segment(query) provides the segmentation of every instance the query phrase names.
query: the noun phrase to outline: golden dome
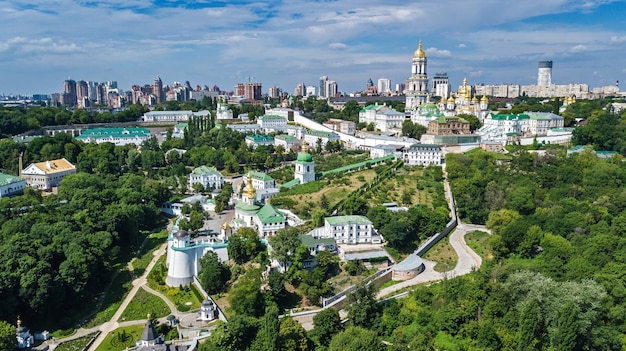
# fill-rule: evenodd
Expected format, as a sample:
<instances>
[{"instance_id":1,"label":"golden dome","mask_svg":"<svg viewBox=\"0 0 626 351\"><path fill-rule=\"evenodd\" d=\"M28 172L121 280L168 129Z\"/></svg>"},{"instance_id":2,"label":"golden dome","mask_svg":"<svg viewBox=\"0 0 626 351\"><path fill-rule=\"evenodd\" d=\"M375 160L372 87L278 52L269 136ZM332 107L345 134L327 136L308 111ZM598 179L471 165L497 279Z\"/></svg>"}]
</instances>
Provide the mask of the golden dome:
<instances>
[{"instance_id":1,"label":"golden dome","mask_svg":"<svg viewBox=\"0 0 626 351\"><path fill-rule=\"evenodd\" d=\"M426 58L426 54L424 50L423 51L422 42L420 39L418 46L418 48L414 53L414 58Z\"/></svg>"},{"instance_id":2,"label":"golden dome","mask_svg":"<svg viewBox=\"0 0 626 351\"><path fill-rule=\"evenodd\" d=\"M478 100L476 96L474 96L471 101L472 101L473 104L477 104L478 102Z\"/></svg>"},{"instance_id":3,"label":"golden dome","mask_svg":"<svg viewBox=\"0 0 626 351\"><path fill-rule=\"evenodd\" d=\"M246 197L249 201L253 201L255 197L256 193L256 189L253 187L252 182L252 177L250 173L248 173L247 178L247 184L242 193L242 195Z\"/></svg>"},{"instance_id":4,"label":"golden dome","mask_svg":"<svg viewBox=\"0 0 626 351\"><path fill-rule=\"evenodd\" d=\"M489 102L487 97L485 96L487 95L483 95L483 96L480 101L482 103L487 103Z\"/></svg>"},{"instance_id":5,"label":"golden dome","mask_svg":"<svg viewBox=\"0 0 626 351\"><path fill-rule=\"evenodd\" d=\"M221 228L226 229L227 229L231 228L231 226L228 222L224 222L221 226Z\"/></svg>"},{"instance_id":6,"label":"golden dome","mask_svg":"<svg viewBox=\"0 0 626 351\"><path fill-rule=\"evenodd\" d=\"M307 153L309 152L308 143L305 141L302 146L301 151L303 153Z\"/></svg>"},{"instance_id":7,"label":"golden dome","mask_svg":"<svg viewBox=\"0 0 626 351\"><path fill-rule=\"evenodd\" d=\"M454 103L455 101L453 97L451 95L447 100L448 103Z\"/></svg>"}]
</instances>

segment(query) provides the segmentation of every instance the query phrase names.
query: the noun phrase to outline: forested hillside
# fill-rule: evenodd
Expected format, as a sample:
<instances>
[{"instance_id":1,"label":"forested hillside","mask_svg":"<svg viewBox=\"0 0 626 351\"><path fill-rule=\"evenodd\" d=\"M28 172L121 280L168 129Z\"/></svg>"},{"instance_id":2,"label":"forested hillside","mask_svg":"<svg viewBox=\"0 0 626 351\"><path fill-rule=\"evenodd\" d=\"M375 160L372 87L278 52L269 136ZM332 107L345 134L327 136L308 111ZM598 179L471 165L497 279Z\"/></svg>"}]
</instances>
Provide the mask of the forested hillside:
<instances>
[{"instance_id":1,"label":"forested hillside","mask_svg":"<svg viewBox=\"0 0 626 351\"><path fill-rule=\"evenodd\" d=\"M566 156L565 150L549 151L543 157L518 150L511 162L499 161L494 155L479 150L447 157L447 169L461 218L476 223L485 223L494 232L489 241L489 248L493 255L478 272L419 289L406 298L385 304L381 318L374 323L382 339L392 341L398 349L495 350L621 350L626 340L626 289L624 279L626 271L626 192L623 186L626 176L626 164L620 155L608 160L598 158L593 150L588 149L578 155Z\"/></svg>"}]
</instances>

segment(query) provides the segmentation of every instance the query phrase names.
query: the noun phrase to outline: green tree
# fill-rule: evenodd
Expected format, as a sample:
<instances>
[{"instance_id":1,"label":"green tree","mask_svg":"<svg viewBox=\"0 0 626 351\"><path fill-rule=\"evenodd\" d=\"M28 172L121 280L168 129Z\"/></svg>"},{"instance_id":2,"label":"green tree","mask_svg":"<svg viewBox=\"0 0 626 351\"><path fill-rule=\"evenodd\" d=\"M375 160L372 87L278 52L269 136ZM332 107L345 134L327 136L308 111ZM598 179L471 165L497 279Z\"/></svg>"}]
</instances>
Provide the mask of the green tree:
<instances>
[{"instance_id":1,"label":"green tree","mask_svg":"<svg viewBox=\"0 0 626 351\"><path fill-rule=\"evenodd\" d=\"M342 331L342 326L338 311L333 308L327 308L322 310L313 317L313 323L314 327L310 334L311 338L317 346L328 346L333 336Z\"/></svg>"},{"instance_id":2,"label":"green tree","mask_svg":"<svg viewBox=\"0 0 626 351\"><path fill-rule=\"evenodd\" d=\"M234 311L238 314L257 317L263 314L264 310L264 301L260 290L261 286L261 272L257 269L251 269L238 278L237 283L231 288L228 299Z\"/></svg>"},{"instance_id":3,"label":"green tree","mask_svg":"<svg viewBox=\"0 0 626 351\"><path fill-rule=\"evenodd\" d=\"M309 341L306 332L300 323L299 323L290 317L285 317L280 321L279 340L279 350L294 351L303 351L309 349Z\"/></svg>"},{"instance_id":4,"label":"green tree","mask_svg":"<svg viewBox=\"0 0 626 351\"><path fill-rule=\"evenodd\" d=\"M578 330L579 330L577 316L578 312L575 303L570 302L563 307L558 321L558 325L556 342L556 351L563 351L578 350L577 346Z\"/></svg>"},{"instance_id":5,"label":"green tree","mask_svg":"<svg viewBox=\"0 0 626 351\"><path fill-rule=\"evenodd\" d=\"M289 257L296 252L296 250L301 244L300 237L300 231L294 227L288 227L290 228L279 229L274 236L269 237L269 243L272 248L271 256L285 266L286 266L289 261Z\"/></svg>"},{"instance_id":6,"label":"green tree","mask_svg":"<svg viewBox=\"0 0 626 351\"><path fill-rule=\"evenodd\" d=\"M265 309L265 313L261 319L261 327L260 327L250 350L253 351L271 351L279 349L279 333L280 329L279 310L276 304L270 303Z\"/></svg>"},{"instance_id":7,"label":"green tree","mask_svg":"<svg viewBox=\"0 0 626 351\"><path fill-rule=\"evenodd\" d=\"M199 279L204 289L210 294L215 294L224 291L226 284L230 278L230 270L224 264L219 261L219 258L215 252L209 250L200 260L201 273L200 271Z\"/></svg>"},{"instance_id":8,"label":"green tree","mask_svg":"<svg viewBox=\"0 0 626 351\"><path fill-rule=\"evenodd\" d=\"M360 327L350 326L345 330L335 335L329 344L328 351L379 351L383 349L379 339L375 331Z\"/></svg>"},{"instance_id":9,"label":"green tree","mask_svg":"<svg viewBox=\"0 0 626 351\"><path fill-rule=\"evenodd\" d=\"M7 322L5 321L0 321L0 350L13 350L16 345L16 341L15 336L16 328Z\"/></svg>"},{"instance_id":10,"label":"green tree","mask_svg":"<svg viewBox=\"0 0 626 351\"><path fill-rule=\"evenodd\" d=\"M375 328L378 324L380 320L380 309L376 302L373 287L359 287L348 294L347 299L349 304L347 308L348 312L348 316L351 325L366 328Z\"/></svg>"},{"instance_id":11,"label":"green tree","mask_svg":"<svg viewBox=\"0 0 626 351\"><path fill-rule=\"evenodd\" d=\"M541 350L542 346L542 341L543 321L541 317L539 305L538 301L535 299L531 299L526 305L521 312L519 324L519 350Z\"/></svg>"}]
</instances>

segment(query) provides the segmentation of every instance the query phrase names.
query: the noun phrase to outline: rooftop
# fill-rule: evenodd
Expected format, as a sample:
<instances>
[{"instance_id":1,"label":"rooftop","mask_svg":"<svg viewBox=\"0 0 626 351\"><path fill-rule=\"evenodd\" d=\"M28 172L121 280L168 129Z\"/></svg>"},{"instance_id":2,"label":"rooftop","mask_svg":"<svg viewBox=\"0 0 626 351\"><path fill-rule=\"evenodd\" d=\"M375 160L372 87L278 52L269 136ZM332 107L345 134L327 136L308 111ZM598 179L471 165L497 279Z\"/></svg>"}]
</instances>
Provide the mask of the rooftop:
<instances>
[{"instance_id":1,"label":"rooftop","mask_svg":"<svg viewBox=\"0 0 626 351\"><path fill-rule=\"evenodd\" d=\"M261 134L252 134L245 137L253 140L251 141L258 142L273 142L274 138L270 136Z\"/></svg>"},{"instance_id":2,"label":"rooftop","mask_svg":"<svg viewBox=\"0 0 626 351\"><path fill-rule=\"evenodd\" d=\"M301 243L309 247L314 246L320 244L328 246L331 245L336 245L336 242L334 238L314 238L313 236L309 235L301 235L299 236Z\"/></svg>"},{"instance_id":3,"label":"rooftop","mask_svg":"<svg viewBox=\"0 0 626 351\"><path fill-rule=\"evenodd\" d=\"M345 216L340 216L326 217L325 220L327 222L331 225L341 225L354 224L367 225L371 225L372 223L368 218L364 216L354 215L349 215Z\"/></svg>"},{"instance_id":4,"label":"rooftop","mask_svg":"<svg viewBox=\"0 0 626 351\"><path fill-rule=\"evenodd\" d=\"M191 173L192 175L196 175L211 174L219 175L221 176L220 172L214 167L210 167L205 165L195 168Z\"/></svg>"},{"instance_id":5,"label":"rooftop","mask_svg":"<svg viewBox=\"0 0 626 351\"><path fill-rule=\"evenodd\" d=\"M13 176L8 174L0 173L0 186L8 185L22 181L24 180L20 178L15 176Z\"/></svg>"},{"instance_id":6,"label":"rooftop","mask_svg":"<svg viewBox=\"0 0 626 351\"><path fill-rule=\"evenodd\" d=\"M286 121L286 120L284 117L276 115L264 115L258 118L263 121L275 120L279 120Z\"/></svg>"},{"instance_id":7,"label":"rooftop","mask_svg":"<svg viewBox=\"0 0 626 351\"><path fill-rule=\"evenodd\" d=\"M259 219L262 223L281 223L286 221L286 217L279 211L273 206L269 204L265 204L258 212L257 215Z\"/></svg>"},{"instance_id":8,"label":"rooftop","mask_svg":"<svg viewBox=\"0 0 626 351\"><path fill-rule=\"evenodd\" d=\"M249 173L253 179L265 181L270 181L274 180L272 177L265 173L253 171L250 171Z\"/></svg>"},{"instance_id":9,"label":"rooftop","mask_svg":"<svg viewBox=\"0 0 626 351\"><path fill-rule=\"evenodd\" d=\"M97 128L93 129L88 129L83 131L80 136L75 137L78 139L97 138L127 138L146 137L150 137L150 131L145 128Z\"/></svg>"},{"instance_id":10,"label":"rooftop","mask_svg":"<svg viewBox=\"0 0 626 351\"><path fill-rule=\"evenodd\" d=\"M339 138L337 134L332 132L328 132L313 130L308 130L307 133L307 135L311 135L319 137L324 137L328 138L335 137Z\"/></svg>"},{"instance_id":11,"label":"rooftop","mask_svg":"<svg viewBox=\"0 0 626 351\"><path fill-rule=\"evenodd\" d=\"M46 174L50 174L75 169L75 166L68 161L64 158L59 159L34 163L35 166L41 170Z\"/></svg>"}]
</instances>

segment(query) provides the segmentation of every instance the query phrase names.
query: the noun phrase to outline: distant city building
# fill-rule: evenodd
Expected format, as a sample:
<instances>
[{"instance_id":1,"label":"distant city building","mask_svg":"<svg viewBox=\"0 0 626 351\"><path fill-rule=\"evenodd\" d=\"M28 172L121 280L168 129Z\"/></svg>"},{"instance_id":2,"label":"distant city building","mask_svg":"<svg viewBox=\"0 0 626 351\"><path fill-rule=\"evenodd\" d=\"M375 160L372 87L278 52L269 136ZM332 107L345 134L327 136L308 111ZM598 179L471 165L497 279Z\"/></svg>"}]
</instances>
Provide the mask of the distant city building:
<instances>
[{"instance_id":1,"label":"distant city building","mask_svg":"<svg viewBox=\"0 0 626 351\"><path fill-rule=\"evenodd\" d=\"M156 103L156 104L160 104L165 101L164 93L163 88L163 84L161 78L157 75L154 80L153 85L153 94L155 95Z\"/></svg>"},{"instance_id":2,"label":"distant city building","mask_svg":"<svg viewBox=\"0 0 626 351\"><path fill-rule=\"evenodd\" d=\"M427 55L423 48L421 40L419 41L418 47L413 56L411 70L411 74L407 80L407 86L404 92L406 96L405 109L409 111L416 108L421 104L427 102L428 92L427 59Z\"/></svg>"},{"instance_id":3,"label":"distant city building","mask_svg":"<svg viewBox=\"0 0 626 351\"><path fill-rule=\"evenodd\" d=\"M236 87L236 95L240 96L244 96L245 99L250 100L262 100L262 93L261 89L262 87L261 83L238 83Z\"/></svg>"},{"instance_id":4,"label":"distant city building","mask_svg":"<svg viewBox=\"0 0 626 351\"><path fill-rule=\"evenodd\" d=\"M321 76L319 80L319 84L318 97L321 98L327 98L330 96L328 96L326 88L327 88L328 76Z\"/></svg>"},{"instance_id":5,"label":"distant city building","mask_svg":"<svg viewBox=\"0 0 626 351\"><path fill-rule=\"evenodd\" d=\"M294 90L294 96L304 96L306 92L305 91L306 87L304 83L299 83Z\"/></svg>"},{"instance_id":6,"label":"distant city building","mask_svg":"<svg viewBox=\"0 0 626 351\"><path fill-rule=\"evenodd\" d=\"M339 132L350 135L354 135L356 130L356 123L339 119L330 119L322 124L324 126L334 131Z\"/></svg>"},{"instance_id":7,"label":"distant city building","mask_svg":"<svg viewBox=\"0 0 626 351\"><path fill-rule=\"evenodd\" d=\"M432 90L435 96L439 96L443 99L447 99L450 95L450 91L451 91L448 77L446 73L436 73L432 80Z\"/></svg>"},{"instance_id":8,"label":"distant city building","mask_svg":"<svg viewBox=\"0 0 626 351\"><path fill-rule=\"evenodd\" d=\"M552 75L552 71L553 63L552 61L540 61L538 65L538 76L537 85L543 87L547 87L551 85L552 83L551 79Z\"/></svg>"},{"instance_id":9,"label":"distant city building","mask_svg":"<svg viewBox=\"0 0 626 351\"><path fill-rule=\"evenodd\" d=\"M22 171L22 176L26 181L28 185L36 189L45 190L50 190L54 187L58 186L63 178L67 175L76 173L76 167L64 158L60 159L52 160L36 163L32 163L23 170Z\"/></svg>"},{"instance_id":10,"label":"distant city building","mask_svg":"<svg viewBox=\"0 0 626 351\"><path fill-rule=\"evenodd\" d=\"M473 87L477 96L487 96L499 98L511 98L511 99L519 97L521 94L521 86L517 84L511 84L489 85L480 84Z\"/></svg>"},{"instance_id":11,"label":"distant city building","mask_svg":"<svg viewBox=\"0 0 626 351\"><path fill-rule=\"evenodd\" d=\"M391 91L391 83L390 79L386 78L380 78L377 83L378 91L379 94L383 94L388 93Z\"/></svg>"},{"instance_id":12,"label":"distant city building","mask_svg":"<svg viewBox=\"0 0 626 351\"><path fill-rule=\"evenodd\" d=\"M274 86L269 88L268 96L271 98L281 98L283 94L281 88Z\"/></svg>"},{"instance_id":13,"label":"distant city building","mask_svg":"<svg viewBox=\"0 0 626 351\"><path fill-rule=\"evenodd\" d=\"M306 89L306 94L304 94L308 97L309 96L315 96L316 94L316 87L314 86L307 86Z\"/></svg>"}]
</instances>

